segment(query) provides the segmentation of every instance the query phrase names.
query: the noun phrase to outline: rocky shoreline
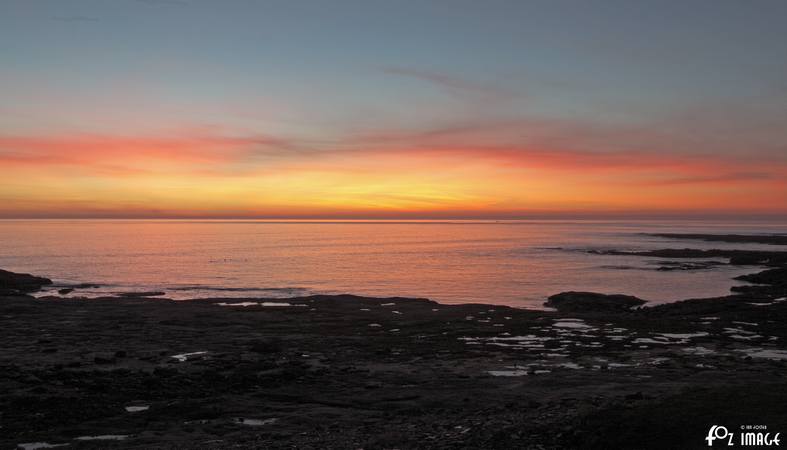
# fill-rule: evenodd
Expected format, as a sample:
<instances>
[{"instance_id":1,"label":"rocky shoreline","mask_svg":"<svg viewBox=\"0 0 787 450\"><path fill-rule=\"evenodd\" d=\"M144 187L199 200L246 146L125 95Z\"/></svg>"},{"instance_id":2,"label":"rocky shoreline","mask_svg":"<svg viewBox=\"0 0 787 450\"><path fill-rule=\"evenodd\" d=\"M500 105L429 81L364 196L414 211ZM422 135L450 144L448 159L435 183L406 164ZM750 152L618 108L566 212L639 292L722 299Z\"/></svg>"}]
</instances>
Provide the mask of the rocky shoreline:
<instances>
[{"instance_id":1,"label":"rocky shoreline","mask_svg":"<svg viewBox=\"0 0 787 450\"><path fill-rule=\"evenodd\" d=\"M642 307L635 297L566 292L549 298L554 311L535 311L483 304L443 305L425 299L313 296L279 300L253 299L216 299L182 302L140 297L85 299L52 296L35 299L29 293L49 283L45 278L0 271L0 390L0 448L137 448L142 449L309 448L490 448L708 448L704 439L710 426L766 425L775 433L787 429L787 251L665 249L656 251L613 253L669 259L724 257L729 264L750 265L758 272L743 279L756 284L737 287L729 296ZM749 238L720 237L719 242L756 242ZM685 239L715 240L713 235L691 235Z\"/></svg>"}]
</instances>

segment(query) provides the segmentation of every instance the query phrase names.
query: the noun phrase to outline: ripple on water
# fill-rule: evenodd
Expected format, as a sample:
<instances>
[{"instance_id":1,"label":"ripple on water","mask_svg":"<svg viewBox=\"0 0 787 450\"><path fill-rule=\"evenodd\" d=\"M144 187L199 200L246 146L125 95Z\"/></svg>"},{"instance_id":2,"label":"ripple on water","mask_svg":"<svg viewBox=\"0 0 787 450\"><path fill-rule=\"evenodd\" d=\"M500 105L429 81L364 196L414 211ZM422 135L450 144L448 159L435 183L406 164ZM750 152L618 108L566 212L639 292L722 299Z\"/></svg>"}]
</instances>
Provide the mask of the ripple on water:
<instances>
[{"instance_id":1,"label":"ripple on water","mask_svg":"<svg viewBox=\"0 0 787 450\"><path fill-rule=\"evenodd\" d=\"M149 406L128 406L124 409L128 412L132 413L145 411L149 409Z\"/></svg>"},{"instance_id":2,"label":"ripple on water","mask_svg":"<svg viewBox=\"0 0 787 450\"><path fill-rule=\"evenodd\" d=\"M263 426L273 424L277 422L279 418L258 419L238 417L233 419L236 423L248 426Z\"/></svg>"},{"instance_id":3,"label":"ripple on water","mask_svg":"<svg viewBox=\"0 0 787 450\"><path fill-rule=\"evenodd\" d=\"M30 443L21 443L17 445L17 448L21 450L37 450L42 449L62 447L69 446L68 443L55 444L51 444L46 442L32 442Z\"/></svg>"},{"instance_id":4,"label":"ripple on water","mask_svg":"<svg viewBox=\"0 0 787 450\"><path fill-rule=\"evenodd\" d=\"M742 349L736 350L744 353L748 356L755 358L759 358L777 360L787 360L787 350L770 349L758 348L752 348L748 349Z\"/></svg>"},{"instance_id":5,"label":"ripple on water","mask_svg":"<svg viewBox=\"0 0 787 450\"><path fill-rule=\"evenodd\" d=\"M595 328L587 324L580 319L561 319L554 322L552 326L556 328L576 329L581 330L594 330Z\"/></svg>"},{"instance_id":6,"label":"ripple on water","mask_svg":"<svg viewBox=\"0 0 787 450\"><path fill-rule=\"evenodd\" d=\"M106 440L123 440L127 439L130 435L95 435L93 436L81 436L74 439L76 440L83 441Z\"/></svg>"},{"instance_id":7,"label":"ripple on water","mask_svg":"<svg viewBox=\"0 0 787 450\"><path fill-rule=\"evenodd\" d=\"M293 304L286 302L247 302L227 303L224 302L216 304L220 306L235 307L262 306L260 307L293 307L291 306L299 307L297 306L304 307L308 305L303 304Z\"/></svg>"},{"instance_id":8,"label":"ripple on water","mask_svg":"<svg viewBox=\"0 0 787 450\"><path fill-rule=\"evenodd\" d=\"M493 376L506 377L517 377L522 376L544 374L552 372L546 369L530 370L525 370L514 367L511 368L511 370L493 370L487 371L489 375Z\"/></svg>"},{"instance_id":9,"label":"ripple on water","mask_svg":"<svg viewBox=\"0 0 787 450\"><path fill-rule=\"evenodd\" d=\"M688 347L681 349L685 352L700 356L702 356L709 355L717 353L715 350L709 349L705 347L699 346L695 346L697 347Z\"/></svg>"},{"instance_id":10,"label":"ripple on water","mask_svg":"<svg viewBox=\"0 0 787 450\"><path fill-rule=\"evenodd\" d=\"M175 359L179 362L185 362L195 356L199 356L209 353L206 351L196 351L198 352L193 352L174 355L171 356L171 358Z\"/></svg>"}]
</instances>

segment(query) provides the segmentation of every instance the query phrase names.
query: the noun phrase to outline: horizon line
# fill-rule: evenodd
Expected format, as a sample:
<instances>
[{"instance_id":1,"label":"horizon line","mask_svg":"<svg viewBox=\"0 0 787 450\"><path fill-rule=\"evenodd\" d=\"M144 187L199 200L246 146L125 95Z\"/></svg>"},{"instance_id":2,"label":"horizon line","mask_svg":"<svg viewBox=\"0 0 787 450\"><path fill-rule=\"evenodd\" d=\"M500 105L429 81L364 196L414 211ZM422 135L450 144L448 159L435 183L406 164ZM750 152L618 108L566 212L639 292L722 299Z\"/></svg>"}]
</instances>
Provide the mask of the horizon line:
<instances>
[{"instance_id":1,"label":"horizon line","mask_svg":"<svg viewBox=\"0 0 787 450\"><path fill-rule=\"evenodd\" d=\"M369 216L357 215L321 216L301 215L281 216L217 215L197 215L193 216L173 215L113 215L109 214L83 215L18 215L0 216L0 220L185 220L217 220L262 221L348 221L400 222L409 221L513 221L536 220L708 220L716 219L733 220L787 220L787 213L649 213L643 212L637 213L611 212L609 213L541 213L522 215L479 216L469 215L399 215Z\"/></svg>"}]
</instances>

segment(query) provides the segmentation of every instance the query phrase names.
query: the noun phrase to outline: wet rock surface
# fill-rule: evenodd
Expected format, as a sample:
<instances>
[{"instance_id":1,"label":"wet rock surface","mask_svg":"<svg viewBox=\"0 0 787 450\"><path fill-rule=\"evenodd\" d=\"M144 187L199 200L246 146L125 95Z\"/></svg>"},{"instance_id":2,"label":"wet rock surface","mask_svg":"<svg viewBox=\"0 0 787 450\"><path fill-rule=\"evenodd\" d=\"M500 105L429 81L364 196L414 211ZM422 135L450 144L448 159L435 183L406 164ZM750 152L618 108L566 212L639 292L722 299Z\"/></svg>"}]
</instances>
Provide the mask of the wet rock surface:
<instances>
[{"instance_id":1,"label":"wet rock surface","mask_svg":"<svg viewBox=\"0 0 787 450\"><path fill-rule=\"evenodd\" d=\"M570 291L550 296L545 304L545 306L554 308L562 312L596 311L600 312L604 311L608 312L613 311L628 311L635 307L640 306L646 303L645 301L633 296L618 294L602 294L590 292L580 292Z\"/></svg>"},{"instance_id":2,"label":"wet rock surface","mask_svg":"<svg viewBox=\"0 0 787 450\"><path fill-rule=\"evenodd\" d=\"M348 295L291 298L272 307L263 299L218 299L183 302L143 298L90 299L4 295L0 301L0 393L0 448L13 448L22 443L45 443L73 448L202 449L249 448L380 448L534 448L708 448L704 439L711 425L765 424L773 431L787 430L787 293L779 278L769 275L753 289L714 299L699 299L622 311L598 309L532 311L494 305L442 305L425 299L367 298ZM781 256L758 253L776 270ZM596 302L610 297L596 294Z\"/></svg>"},{"instance_id":3,"label":"wet rock surface","mask_svg":"<svg viewBox=\"0 0 787 450\"><path fill-rule=\"evenodd\" d=\"M674 233L655 233L647 235L651 236L671 239L700 240L712 242L745 243L754 243L776 245L787 245L787 235L781 234L755 235L751 235L729 234L725 235L711 234L696 234Z\"/></svg>"},{"instance_id":4,"label":"wet rock surface","mask_svg":"<svg viewBox=\"0 0 787 450\"><path fill-rule=\"evenodd\" d=\"M44 286L53 284L51 280L47 278L35 276L23 273L16 273L4 270L0 270L0 294L4 294L25 293L34 292L40 289Z\"/></svg>"},{"instance_id":5,"label":"wet rock surface","mask_svg":"<svg viewBox=\"0 0 787 450\"><path fill-rule=\"evenodd\" d=\"M604 250L592 250L587 253L605 255L638 256L673 259L690 258L694 259L699 258L728 258L729 264L736 265L782 265L787 264L787 251L730 250L722 249L711 249L707 250L701 249L684 248L682 249L667 249L636 251Z\"/></svg>"},{"instance_id":6,"label":"wet rock surface","mask_svg":"<svg viewBox=\"0 0 787 450\"><path fill-rule=\"evenodd\" d=\"M736 279L752 283L763 284L782 285L787 284L787 268L773 268L760 272L736 277Z\"/></svg>"},{"instance_id":7,"label":"wet rock surface","mask_svg":"<svg viewBox=\"0 0 787 450\"><path fill-rule=\"evenodd\" d=\"M160 291L145 291L143 292L126 292L115 294L119 297L129 298L150 297L163 296L167 293Z\"/></svg>"}]
</instances>

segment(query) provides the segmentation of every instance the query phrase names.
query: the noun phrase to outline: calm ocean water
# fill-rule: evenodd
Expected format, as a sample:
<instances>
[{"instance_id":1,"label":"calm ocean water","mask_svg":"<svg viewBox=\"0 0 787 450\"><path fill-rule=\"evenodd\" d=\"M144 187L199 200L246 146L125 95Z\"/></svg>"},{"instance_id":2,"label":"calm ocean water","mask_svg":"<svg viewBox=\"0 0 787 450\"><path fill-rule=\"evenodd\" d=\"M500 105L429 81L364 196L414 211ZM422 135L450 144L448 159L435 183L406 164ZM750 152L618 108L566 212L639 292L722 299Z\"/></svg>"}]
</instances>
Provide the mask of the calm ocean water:
<instances>
[{"instance_id":1,"label":"calm ocean water","mask_svg":"<svg viewBox=\"0 0 787 450\"><path fill-rule=\"evenodd\" d=\"M0 268L48 276L60 284L89 282L101 284L102 288L77 291L73 295L96 295L137 290L163 290L171 298L182 299L212 297L284 297L315 293L348 293L377 296L419 296L447 303L479 302L538 308L550 294L572 289L631 294L655 302L726 294L735 282L730 278L753 270L725 267L710 270L658 272L655 259L587 254L589 249L726 248L774 248L769 246L670 240L643 235L650 232L787 233L787 224L759 223L596 221L416 222L305 222L120 220L0 220Z\"/></svg>"}]
</instances>

